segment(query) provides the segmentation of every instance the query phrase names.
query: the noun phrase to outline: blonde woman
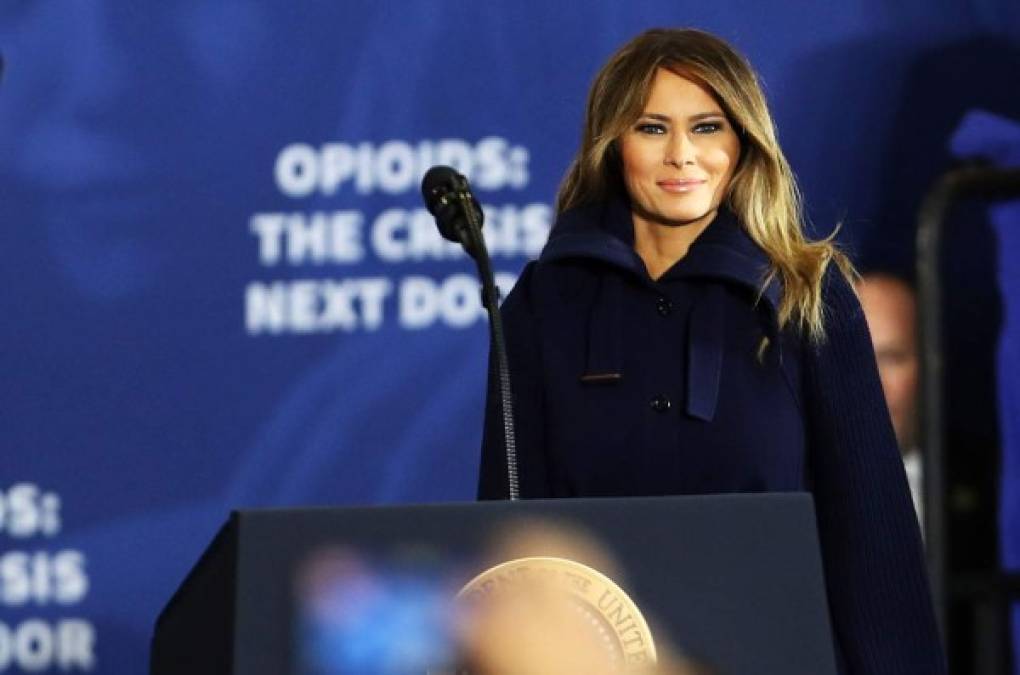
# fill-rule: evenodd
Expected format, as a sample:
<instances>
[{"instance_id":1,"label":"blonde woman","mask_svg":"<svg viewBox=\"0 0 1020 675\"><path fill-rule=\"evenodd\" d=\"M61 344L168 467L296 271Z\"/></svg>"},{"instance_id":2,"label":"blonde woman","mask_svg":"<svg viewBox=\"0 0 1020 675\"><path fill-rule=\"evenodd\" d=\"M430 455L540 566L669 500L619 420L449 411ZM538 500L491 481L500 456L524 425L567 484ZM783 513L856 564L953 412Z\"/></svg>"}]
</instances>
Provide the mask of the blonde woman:
<instances>
[{"instance_id":1,"label":"blonde woman","mask_svg":"<svg viewBox=\"0 0 1020 675\"><path fill-rule=\"evenodd\" d=\"M861 309L851 285L852 266L830 241L805 238L799 195L756 76L746 60L719 38L697 30L650 30L623 46L600 71L590 91L581 146L560 190L557 221L539 261L529 264L503 306L513 383L522 497L590 497L810 490L814 495L831 611L842 672L933 675L945 669L933 615L918 530ZM507 488L500 418L490 386L479 483L479 498L505 498Z\"/></svg>"}]
</instances>

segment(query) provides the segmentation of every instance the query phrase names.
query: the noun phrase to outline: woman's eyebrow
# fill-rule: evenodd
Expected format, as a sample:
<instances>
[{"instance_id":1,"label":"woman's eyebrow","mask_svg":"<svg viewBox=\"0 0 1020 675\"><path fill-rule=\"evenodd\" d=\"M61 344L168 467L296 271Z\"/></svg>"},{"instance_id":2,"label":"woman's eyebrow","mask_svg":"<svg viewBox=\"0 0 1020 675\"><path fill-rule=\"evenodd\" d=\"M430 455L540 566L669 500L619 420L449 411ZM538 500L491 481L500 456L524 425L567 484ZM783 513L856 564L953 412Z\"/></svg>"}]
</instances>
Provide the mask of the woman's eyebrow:
<instances>
[{"instance_id":1,"label":"woman's eyebrow","mask_svg":"<svg viewBox=\"0 0 1020 675\"><path fill-rule=\"evenodd\" d=\"M658 121L669 122L671 121L671 117L667 115L659 113L649 113L647 112L642 114L641 119L652 119Z\"/></svg>"},{"instance_id":2,"label":"woman's eyebrow","mask_svg":"<svg viewBox=\"0 0 1020 675\"><path fill-rule=\"evenodd\" d=\"M694 122L701 121L705 119L725 117L724 113L720 111L706 111L689 116L687 119ZM658 121L668 122L672 121L672 117L668 115L660 113L653 113L647 112L642 114L641 119L650 119Z\"/></svg>"},{"instance_id":3,"label":"woman's eyebrow","mask_svg":"<svg viewBox=\"0 0 1020 675\"><path fill-rule=\"evenodd\" d=\"M725 117L724 113L720 111L710 111L696 114L689 117L689 120L694 121L700 121L706 119L712 118Z\"/></svg>"}]
</instances>

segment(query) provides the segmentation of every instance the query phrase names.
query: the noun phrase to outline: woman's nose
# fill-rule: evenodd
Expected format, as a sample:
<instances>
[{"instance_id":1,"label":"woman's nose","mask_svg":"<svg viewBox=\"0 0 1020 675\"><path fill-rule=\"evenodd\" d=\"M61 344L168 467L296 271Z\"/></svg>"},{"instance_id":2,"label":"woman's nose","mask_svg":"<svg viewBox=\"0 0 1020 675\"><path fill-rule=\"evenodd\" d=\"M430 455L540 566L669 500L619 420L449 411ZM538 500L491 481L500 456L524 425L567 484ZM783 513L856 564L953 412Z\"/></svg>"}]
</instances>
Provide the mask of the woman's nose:
<instances>
[{"instance_id":1,"label":"woman's nose","mask_svg":"<svg viewBox=\"0 0 1020 675\"><path fill-rule=\"evenodd\" d=\"M679 167L686 165L693 165L696 151L694 144L685 133L672 135L666 146L664 160L664 164Z\"/></svg>"}]
</instances>

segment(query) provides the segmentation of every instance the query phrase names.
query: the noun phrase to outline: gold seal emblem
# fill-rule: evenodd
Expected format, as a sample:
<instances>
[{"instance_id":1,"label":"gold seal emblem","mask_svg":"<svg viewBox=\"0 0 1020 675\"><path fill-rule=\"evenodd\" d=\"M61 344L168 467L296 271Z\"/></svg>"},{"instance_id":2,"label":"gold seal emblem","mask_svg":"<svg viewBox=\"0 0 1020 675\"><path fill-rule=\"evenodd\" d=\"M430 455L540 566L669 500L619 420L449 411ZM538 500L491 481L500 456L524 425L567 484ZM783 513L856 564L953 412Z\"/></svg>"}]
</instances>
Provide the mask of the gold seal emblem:
<instances>
[{"instance_id":1,"label":"gold seal emblem","mask_svg":"<svg viewBox=\"0 0 1020 675\"><path fill-rule=\"evenodd\" d=\"M613 580L593 568L569 559L554 557L525 557L508 561L487 569L467 583L457 595L457 600L473 606L515 603L520 596L532 594L538 588L546 598L554 597L564 601L554 605L546 604L532 614L548 623L545 628L584 638L576 642L601 653L597 659L614 672L645 668L656 663L657 657L653 637L645 619L634 602ZM565 608L562 616L555 611L550 611L550 607Z\"/></svg>"}]
</instances>

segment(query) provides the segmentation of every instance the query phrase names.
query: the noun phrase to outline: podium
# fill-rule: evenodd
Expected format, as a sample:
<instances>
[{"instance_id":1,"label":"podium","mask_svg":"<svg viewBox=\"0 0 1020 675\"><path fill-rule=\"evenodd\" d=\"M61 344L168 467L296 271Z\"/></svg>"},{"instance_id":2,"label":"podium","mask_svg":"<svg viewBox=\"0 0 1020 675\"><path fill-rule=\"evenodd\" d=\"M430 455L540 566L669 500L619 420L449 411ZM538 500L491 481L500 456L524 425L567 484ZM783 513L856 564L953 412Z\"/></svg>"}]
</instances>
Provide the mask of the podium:
<instances>
[{"instance_id":1,"label":"podium","mask_svg":"<svg viewBox=\"0 0 1020 675\"><path fill-rule=\"evenodd\" d=\"M488 591L512 578L501 565L499 539L514 531L562 532L597 543L606 557L569 561L548 536L525 537L512 555L518 565L537 569L553 560L573 582L596 594L579 602L594 613L593 620L617 638L618 655L630 660L653 641L729 675L836 675L835 660L811 496L800 492L671 497L538 500L411 506L253 510L234 512L159 616L152 641L151 675L325 675L344 672L441 672L447 638L437 609L464 587L468 593ZM633 613L646 621L642 634L631 620Z\"/></svg>"}]
</instances>

